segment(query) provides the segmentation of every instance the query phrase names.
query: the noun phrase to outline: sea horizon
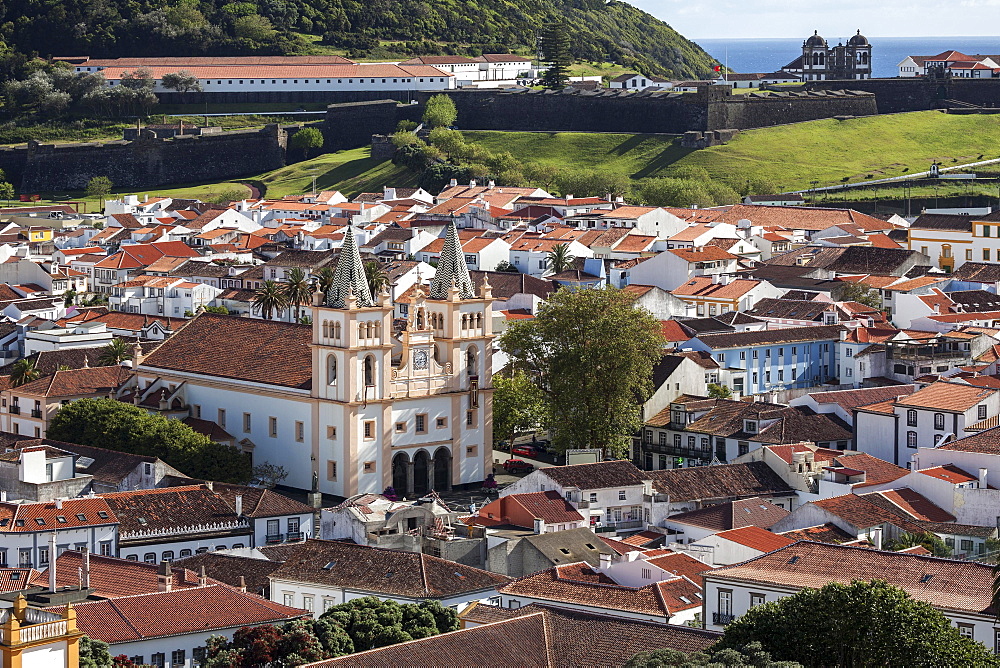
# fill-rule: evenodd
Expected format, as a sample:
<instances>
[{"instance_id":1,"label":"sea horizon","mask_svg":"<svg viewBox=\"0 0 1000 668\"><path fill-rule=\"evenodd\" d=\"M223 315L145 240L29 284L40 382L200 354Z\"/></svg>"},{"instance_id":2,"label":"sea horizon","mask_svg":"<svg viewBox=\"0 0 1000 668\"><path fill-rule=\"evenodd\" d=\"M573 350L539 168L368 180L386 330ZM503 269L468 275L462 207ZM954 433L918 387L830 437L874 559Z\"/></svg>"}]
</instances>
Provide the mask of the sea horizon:
<instances>
[{"instance_id":1,"label":"sea horizon","mask_svg":"<svg viewBox=\"0 0 1000 668\"><path fill-rule=\"evenodd\" d=\"M794 38L708 38L691 40L736 73L774 72L800 56L802 43L807 36ZM872 47L873 77L898 77L898 63L911 55L933 55L948 50L954 50L971 55L1000 55L1000 37L879 37L866 35ZM846 42L852 35L822 35L831 46Z\"/></svg>"}]
</instances>

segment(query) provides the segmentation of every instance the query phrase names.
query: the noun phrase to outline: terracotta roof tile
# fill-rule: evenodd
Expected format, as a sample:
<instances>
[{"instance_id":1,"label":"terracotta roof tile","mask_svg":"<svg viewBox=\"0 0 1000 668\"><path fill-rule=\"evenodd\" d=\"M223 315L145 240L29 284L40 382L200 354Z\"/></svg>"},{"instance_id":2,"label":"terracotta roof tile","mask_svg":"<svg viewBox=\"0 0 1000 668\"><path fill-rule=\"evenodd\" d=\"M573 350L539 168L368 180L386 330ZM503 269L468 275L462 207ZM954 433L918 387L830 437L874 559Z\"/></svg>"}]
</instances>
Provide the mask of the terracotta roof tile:
<instances>
[{"instance_id":1,"label":"terracotta roof tile","mask_svg":"<svg viewBox=\"0 0 1000 668\"><path fill-rule=\"evenodd\" d=\"M109 395L133 376L131 369L118 366L108 366L65 370L57 370L50 376L19 386L16 390L18 394L51 397L76 397L94 395Z\"/></svg>"},{"instance_id":2,"label":"terracotta roof tile","mask_svg":"<svg viewBox=\"0 0 1000 668\"><path fill-rule=\"evenodd\" d=\"M114 644L153 638L242 627L266 623L279 623L312 614L299 609L285 606L222 584L213 584L202 587L113 598L108 600L78 603L75 607L78 628L91 638Z\"/></svg>"},{"instance_id":3,"label":"terracotta roof tile","mask_svg":"<svg viewBox=\"0 0 1000 668\"><path fill-rule=\"evenodd\" d=\"M312 382L312 365L311 354L312 326L204 313L200 313L160 345L142 362L141 367L170 369L257 383L307 390Z\"/></svg>"},{"instance_id":4,"label":"terracotta roof tile","mask_svg":"<svg viewBox=\"0 0 1000 668\"><path fill-rule=\"evenodd\" d=\"M726 260L736 260L736 256L716 246L706 246L692 249L672 249L665 251L673 254L681 259L691 263Z\"/></svg>"},{"instance_id":5,"label":"terracotta roof tile","mask_svg":"<svg viewBox=\"0 0 1000 668\"><path fill-rule=\"evenodd\" d=\"M316 667L337 666L381 667L416 666L493 666L567 668L581 666L622 666L639 652L669 648L687 653L704 650L722 636L705 630L574 611L541 605L530 605L515 611L516 617L427 638L398 644L311 664Z\"/></svg>"},{"instance_id":6,"label":"terracotta roof tile","mask_svg":"<svg viewBox=\"0 0 1000 668\"><path fill-rule=\"evenodd\" d=\"M896 406L921 408L944 411L963 412L984 401L995 394L997 390L944 381L940 381L931 384L905 397L896 401Z\"/></svg>"},{"instance_id":7,"label":"terracotta roof tile","mask_svg":"<svg viewBox=\"0 0 1000 668\"><path fill-rule=\"evenodd\" d=\"M762 281L747 279L736 279L724 284L720 283L715 283L711 277L703 276L696 276L671 291L676 297L693 297L723 299L739 299L758 286L762 285Z\"/></svg>"},{"instance_id":8,"label":"terracotta roof tile","mask_svg":"<svg viewBox=\"0 0 1000 668\"><path fill-rule=\"evenodd\" d=\"M0 503L0 533L14 533L52 531L56 529L67 529L118 524L120 519L105 499L98 497L68 499L61 501L62 508L56 508L56 502L24 503Z\"/></svg>"},{"instance_id":9,"label":"terracotta roof tile","mask_svg":"<svg viewBox=\"0 0 1000 668\"><path fill-rule=\"evenodd\" d=\"M849 543L857 542L857 538L849 533L841 529L834 524L830 523L819 525L796 530L781 532L779 535L789 538L795 541L804 540L836 544Z\"/></svg>"},{"instance_id":10,"label":"terracotta roof tile","mask_svg":"<svg viewBox=\"0 0 1000 668\"><path fill-rule=\"evenodd\" d=\"M120 523L119 531L123 540L149 532L164 531L200 531L204 525L218 525L218 530L241 534L250 532L248 526L240 521L232 508L220 495L216 494L203 485L184 486L110 493L98 497L113 509Z\"/></svg>"},{"instance_id":11,"label":"terracotta roof tile","mask_svg":"<svg viewBox=\"0 0 1000 668\"><path fill-rule=\"evenodd\" d=\"M750 498L715 504L687 512L671 515L667 521L687 524L715 531L725 531L750 526L767 529L791 513L787 510L776 506L765 499Z\"/></svg>"},{"instance_id":12,"label":"terracotta roof tile","mask_svg":"<svg viewBox=\"0 0 1000 668\"><path fill-rule=\"evenodd\" d=\"M644 479L648 479L649 472L640 471L635 465L628 461L619 461L611 460L595 463L548 467L541 469L541 473L565 488L575 487L584 490L642 485Z\"/></svg>"},{"instance_id":13,"label":"terracotta roof tile","mask_svg":"<svg viewBox=\"0 0 1000 668\"><path fill-rule=\"evenodd\" d=\"M748 463L697 467L644 472L643 474L653 479L654 490L668 495L673 503L699 500L708 501L754 497L783 496L793 496L795 491L764 462L750 462Z\"/></svg>"},{"instance_id":14,"label":"terracotta roof tile","mask_svg":"<svg viewBox=\"0 0 1000 668\"><path fill-rule=\"evenodd\" d=\"M762 552L770 552L794 543L793 539L777 534L772 533L757 526L748 526L719 532L714 535Z\"/></svg>"},{"instance_id":15,"label":"terracotta roof tile","mask_svg":"<svg viewBox=\"0 0 1000 668\"><path fill-rule=\"evenodd\" d=\"M849 583L853 580L883 580L904 590L916 599L944 609L992 615L991 600L994 575L992 566L979 562L955 560L806 541L799 542L743 563L717 569L712 576L743 581L777 584L797 588L808 587L819 588L831 582Z\"/></svg>"},{"instance_id":16,"label":"terracotta roof tile","mask_svg":"<svg viewBox=\"0 0 1000 668\"><path fill-rule=\"evenodd\" d=\"M323 585L344 586L376 593L418 599L440 599L467 593L493 590L496 586L509 581L507 577L424 554L383 549L343 542L309 539L292 552L282 566L273 573L273 577Z\"/></svg>"}]
</instances>

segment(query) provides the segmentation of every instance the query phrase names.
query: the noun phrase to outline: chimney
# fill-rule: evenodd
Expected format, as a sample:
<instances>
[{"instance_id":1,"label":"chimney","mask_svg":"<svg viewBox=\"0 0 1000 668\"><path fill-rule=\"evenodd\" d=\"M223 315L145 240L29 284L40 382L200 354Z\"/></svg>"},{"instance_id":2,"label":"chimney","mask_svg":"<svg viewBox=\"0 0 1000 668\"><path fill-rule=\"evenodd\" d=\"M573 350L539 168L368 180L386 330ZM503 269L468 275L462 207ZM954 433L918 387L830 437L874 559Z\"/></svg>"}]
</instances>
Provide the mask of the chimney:
<instances>
[{"instance_id":1,"label":"chimney","mask_svg":"<svg viewBox=\"0 0 1000 668\"><path fill-rule=\"evenodd\" d=\"M236 495L235 500L235 513L239 516L243 516L243 495Z\"/></svg>"},{"instance_id":2,"label":"chimney","mask_svg":"<svg viewBox=\"0 0 1000 668\"><path fill-rule=\"evenodd\" d=\"M172 589L172 573L169 562L165 560L160 562L158 569L157 577L158 591L163 592L170 592Z\"/></svg>"},{"instance_id":3,"label":"chimney","mask_svg":"<svg viewBox=\"0 0 1000 668\"><path fill-rule=\"evenodd\" d=\"M849 332L845 329L841 329L839 333L839 337L840 341L846 341L848 333Z\"/></svg>"},{"instance_id":4,"label":"chimney","mask_svg":"<svg viewBox=\"0 0 1000 668\"><path fill-rule=\"evenodd\" d=\"M473 188L477 186L477 182L475 179L471 179L468 186Z\"/></svg>"},{"instance_id":5,"label":"chimney","mask_svg":"<svg viewBox=\"0 0 1000 668\"><path fill-rule=\"evenodd\" d=\"M883 531L881 527L873 527L870 531L870 535L871 541L874 545L875 549L880 550L882 549L882 543Z\"/></svg>"},{"instance_id":6,"label":"chimney","mask_svg":"<svg viewBox=\"0 0 1000 668\"><path fill-rule=\"evenodd\" d=\"M63 506L63 499L61 498L56 498L55 501L55 508L61 510Z\"/></svg>"},{"instance_id":7,"label":"chimney","mask_svg":"<svg viewBox=\"0 0 1000 668\"><path fill-rule=\"evenodd\" d=\"M612 560L612 555L609 553L599 553L599 570L603 571L611 567Z\"/></svg>"},{"instance_id":8,"label":"chimney","mask_svg":"<svg viewBox=\"0 0 1000 668\"><path fill-rule=\"evenodd\" d=\"M986 489L988 486L987 478L988 470L987 468L979 468L978 472L979 474L979 489Z\"/></svg>"},{"instance_id":9,"label":"chimney","mask_svg":"<svg viewBox=\"0 0 1000 668\"><path fill-rule=\"evenodd\" d=\"M488 189L492 189L495 188L495 181L489 179L487 187Z\"/></svg>"},{"instance_id":10,"label":"chimney","mask_svg":"<svg viewBox=\"0 0 1000 668\"><path fill-rule=\"evenodd\" d=\"M0 502L6 502L7 500L7 491L5 490L0 490Z\"/></svg>"},{"instance_id":11,"label":"chimney","mask_svg":"<svg viewBox=\"0 0 1000 668\"><path fill-rule=\"evenodd\" d=\"M90 582L90 552L88 547L84 546L82 550L82 556L83 562L81 583L81 587L88 590Z\"/></svg>"},{"instance_id":12,"label":"chimney","mask_svg":"<svg viewBox=\"0 0 1000 668\"><path fill-rule=\"evenodd\" d=\"M454 178L449 181L449 186L452 187L457 187L457 179L454 179Z\"/></svg>"},{"instance_id":13,"label":"chimney","mask_svg":"<svg viewBox=\"0 0 1000 668\"><path fill-rule=\"evenodd\" d=\"M540 534L544 533L544 529L545 523L541 518L534 518L533 523L534 534Z\"/></svg>"},{"instance_id":14,"label":"chimney","mask_svg":"<svg viewBox=\"0 0 1000 668\"><path fill-rule=\"evenodd\" d=\"M53 593L57 591L56 580L56 556L57 552L56 537L56 532L54 531L50 534L48 543L49 549L49 565L48 569L49 591Z\"/></svg>"},{"instance_id":15,"label":"chimney","mask_svg":"<svg viewBox=\"0 0 1000 668\"><path fill-rule=\"evenodd\" d=\"M201 587L207 587L207 578L205 568L203 564L199 569L198 586Z\"/></svg>"},{"instance_id":16,"label":"chimney","mask_svg":"<svg viewBox=\"0 0 1000 668\"><path fill-rule=\"evenodd\" d=\"M247 592L247 587L245 579L243 575L240 575L239 580L238 588L243 592Z\"/></svg>"},{"instance_id":17,"label":"chimney","mask_svg":"<svg viewBox=\"0 0 1000 668\"><path fill-rule=\"evenodd\" d=\"M206 481L204 484L209 491L213 491L214 493L214 482L212 481Z\"/></svg>"}]
</instances>

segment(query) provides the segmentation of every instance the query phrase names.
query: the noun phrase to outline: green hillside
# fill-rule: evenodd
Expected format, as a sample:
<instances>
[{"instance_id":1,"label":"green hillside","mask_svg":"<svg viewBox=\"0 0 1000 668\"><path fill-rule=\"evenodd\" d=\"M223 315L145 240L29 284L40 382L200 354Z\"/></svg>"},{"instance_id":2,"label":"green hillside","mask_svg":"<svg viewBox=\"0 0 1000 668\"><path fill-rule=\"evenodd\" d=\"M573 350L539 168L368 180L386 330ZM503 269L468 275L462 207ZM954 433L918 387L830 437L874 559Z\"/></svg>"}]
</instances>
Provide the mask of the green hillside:
<instances>
[{"instance_id":1,"label":"green hillside","mask_svg":"<svg viewBox=\"0 0 1000 668\"><path fill-rule=\"evenodd\" d=\"M675 32L668 24L626 3L615 0L379 0L265 0L261 2L213 0L7 0L0 5L0 38L18 52L63 55L120 56L283 54L314 52L318 48L330 48L359 59L414 55L502 53L514 50L529 55L534 52L538 31L545 22L562 17L570 30L573 55L580 60L614 62L655 74L683 78L709 76L715 61L695 44ZM0 65L0 76L16 69L9 63Z\"/></svg>"},{"instance_id":2,"label":"green hillside","mask_svg":"<svg viewBox=\"0 0 1000 668\"><path fill-rule=\"evenodd\" d=\"M746 131L727 144L691 152L678 160L677 165L704 167L714 178L733 170L746 170L764 173L782 190L809 188L813 180L821 186L903 175L909 172L926 171L934 160L946 166L1000 157L1000 115L950 115L935 111L869 117L840 121L831 119Z\"/></svg>"}]
</instances>

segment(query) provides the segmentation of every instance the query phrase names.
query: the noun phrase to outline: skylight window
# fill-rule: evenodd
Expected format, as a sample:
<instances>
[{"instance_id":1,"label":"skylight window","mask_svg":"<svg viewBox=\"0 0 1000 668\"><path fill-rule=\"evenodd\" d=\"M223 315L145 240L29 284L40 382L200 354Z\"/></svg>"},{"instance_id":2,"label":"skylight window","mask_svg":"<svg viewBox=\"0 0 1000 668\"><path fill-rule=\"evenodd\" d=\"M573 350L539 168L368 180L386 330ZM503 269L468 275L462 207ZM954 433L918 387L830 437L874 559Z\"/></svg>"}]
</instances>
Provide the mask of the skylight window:
<instances>
[{"instance_id":1,"label":"skylight window","mask_svg":"<svg viewBox=\"0 0 1000 668\"><path fill-rule=\"evenodd\" d=\"M67 521L65 517L60 515L56 517L57 523L66 523Z\"/></svg>"},{"instance_id":2,"label":"skylight window","mask_svg":"<svg viewBox=\"0 0 1000 668\"><path fill-rule=\"evenodd\" d=\"M45 520L42 518L35 518L36 525L37 524L41 526L45 525Z\"/></svg>"},{"instance_id":3,"label":"skylight window","mask_svg":"<svg viewBox=\"0 0 1000 668\"><path fill-rule=\"evenodd\" d=\"M931 574L924 574L920 581L922 583L927 583L932 579L933 575Z\"/></svg>"},{"instance_id":4,"label":"skylight window","mask_svg":"<svg viewBox=\"0 0 1000 668\"><path fill-rule=\"evenodd\" d=\"M107 512L103 511L98 511L98 516L102 519L107 519L109 518L109 514Z\"/></svg>"},{"instance_id":5,"label":"skylight window","mask_svg":"<svg viewBox=\"0 0 1000 668\"><path fill-rule=\"evenodd\" d=\"M788 564L796 564L799 560L800 558L797 554L796 556L792 556L788 562Z\"/></svg>"},{"instance_id":6,"label":"skylight window","mask_svg":"<svg viewBox=\"0 0 1000 668\"><path fill-rule=\"evenodd\" d=\"M335 566L336 562L335 561L331 561L324 565L323 568L325 570L330 570Z\"/></svg>"},{"instance_id":7,"label":"skylight window","mask_svg":"<svg viewBox=\"0 0 1000 668\"><path fill-rule=\"evenodd\" d=\"M86 517L85 514L81 513L78 513L76 516L78 520L82 521L86 521Z\"/></svg>"},{"instance_id":8,"label":"skylight window","mask_svg":"<svg viewBox=\"0 0 1000 668\"><path fill-rule=\"evenodd\" d=\"M686 604L690 604L691 602L692 601L685 596L679 596L679 599Z\"/></svg>"}]
</instances>

